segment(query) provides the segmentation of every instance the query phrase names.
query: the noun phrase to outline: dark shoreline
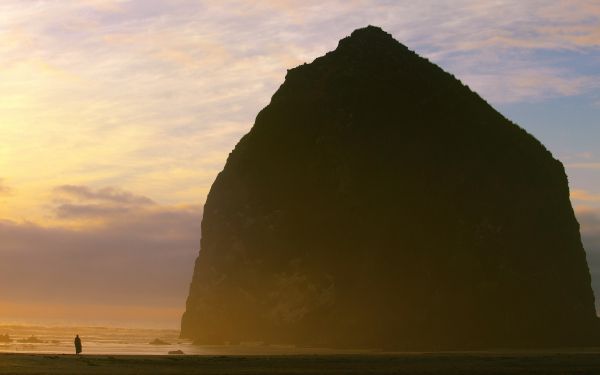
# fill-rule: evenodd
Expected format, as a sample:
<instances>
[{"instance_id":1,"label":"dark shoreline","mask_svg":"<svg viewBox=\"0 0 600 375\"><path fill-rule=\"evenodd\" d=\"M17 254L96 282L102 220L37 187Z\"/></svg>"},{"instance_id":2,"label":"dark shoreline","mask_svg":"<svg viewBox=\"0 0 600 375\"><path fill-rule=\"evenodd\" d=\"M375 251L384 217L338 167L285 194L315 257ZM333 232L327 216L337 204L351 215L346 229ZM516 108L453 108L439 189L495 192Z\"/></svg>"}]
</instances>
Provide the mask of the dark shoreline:
<instances>
[{"instance_id":1,"label":"dark shoreline","mask_svg":"<svg viewBox=\"0 0 600 375\"><path fill-rule=\"evenodd\" d=\"M593 348L579 351L467 352L381 354L349 355L198 355L85 355L79 356L64 354L34 354L4 353L0 354L0 374L216 374L398 374L587 374L600 374L600 349Z\"/></svg>"}]
</instances>

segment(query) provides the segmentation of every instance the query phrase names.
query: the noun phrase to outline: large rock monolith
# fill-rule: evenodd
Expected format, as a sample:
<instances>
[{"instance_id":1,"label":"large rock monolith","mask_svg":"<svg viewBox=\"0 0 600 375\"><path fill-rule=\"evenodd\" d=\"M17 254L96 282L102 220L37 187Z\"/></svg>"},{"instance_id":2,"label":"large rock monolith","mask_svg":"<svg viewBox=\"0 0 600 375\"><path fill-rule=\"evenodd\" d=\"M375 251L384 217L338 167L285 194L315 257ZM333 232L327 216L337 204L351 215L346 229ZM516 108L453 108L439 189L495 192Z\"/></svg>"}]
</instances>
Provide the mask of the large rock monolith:
<instances>
[{"instance_id":1,"label":"large rock monolith","mask_svg":"<svg viewBox=\"0 0 600 375\"><path fill-rule=\"evenodd\" d=\"M180 333L202 344L253 342L344 348L443 349L590 345L597 342L597 320L589 272L577 222L570 202L568 184L563 165L535 138L500 114L455 77L416 54L377 27L369 26L340 41L336 49L310 63L291 69L268 106L259 113L252 130L240 140L212 186L204 210L201 244Z\"/></svg>"}]
</instances>

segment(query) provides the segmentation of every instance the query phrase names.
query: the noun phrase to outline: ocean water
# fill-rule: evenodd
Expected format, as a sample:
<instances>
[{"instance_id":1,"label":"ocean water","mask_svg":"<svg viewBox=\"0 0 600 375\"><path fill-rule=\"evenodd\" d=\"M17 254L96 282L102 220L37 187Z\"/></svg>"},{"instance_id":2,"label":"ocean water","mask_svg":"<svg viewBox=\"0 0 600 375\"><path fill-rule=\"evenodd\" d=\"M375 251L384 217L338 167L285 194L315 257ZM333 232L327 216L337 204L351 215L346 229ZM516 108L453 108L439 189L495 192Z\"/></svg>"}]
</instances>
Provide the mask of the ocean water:
<instances>
[{"instance_id":1,"label":"ocean water","mask_svg":"<svg viewBox=\"0 0 600 375\"><path fill-rule=\"evenodd\" d=\"M11 342L0 342L0 352L23 353L38 353L69 354L74 353L74 337L78 333L82 341L84 354L168 354L169 351L180 350L187 354L194 354L198 353L198 348L192 345L190 341L179 339L179 332L174 330L136 329L101 327L55 327L8 325L0 325L0 335L8 335ZM149 343L156 339L163 341L166 345L153 345Z\"/></svg>"},{"instance_id":2,"label":"ocean water","mask_svg":"<svg viewBox=\"0 0 600 375\"><path fill-rule=\"evenodd\" d=\"M270 355L355 354L364 354L365 351L346 350L342 351L319 348L301 348L293 346L279 345L264 345L260 343L246 343L241 345L195 346L190 340L180 339L178 330L137 329L104 327L58 327L15 325L0 325L0 335L9 335L10 342L0 342L0 352L17 353L62 354L74 354L74 340L76 333L81 337L83 348L83 354L132 355L164 355L171 351L181 350L185 355L249 355L266 354ZM150 343L156 339L161 340L165 345L155 345Z\"/></svg>"}]
</instances>

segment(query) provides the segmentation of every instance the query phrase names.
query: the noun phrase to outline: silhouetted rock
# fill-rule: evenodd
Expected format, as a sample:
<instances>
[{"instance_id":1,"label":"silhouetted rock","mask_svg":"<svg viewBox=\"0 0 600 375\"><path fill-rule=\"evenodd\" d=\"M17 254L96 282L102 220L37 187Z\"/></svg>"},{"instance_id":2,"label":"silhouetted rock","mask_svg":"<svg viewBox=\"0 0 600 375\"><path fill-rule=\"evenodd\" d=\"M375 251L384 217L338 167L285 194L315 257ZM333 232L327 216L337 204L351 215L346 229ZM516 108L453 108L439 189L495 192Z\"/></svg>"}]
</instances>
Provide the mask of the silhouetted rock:
<instances>
[{"instance_id":1,"label":"silhouetted rock","mask_svg":"<svg viewBox=\"0 0 600 375\"><path fill-rule=\"evenodd\" d=\"M453 76L406 48L380 29L369 26L340 41L336 50L288 72L284 83L258 115L251 131L240 140L213 184L203 212L201 247L182 324L182 335L202 344L251 341L317 346L416 349L587 345L596 341L597 321L588 269L577 223L569 199L568 183L562 164L535 138L503 116Z\"/></svg>"},{"instance_id":2,"label":"silhouetted rock","mask_svg":"<svg viewBox=\"0 0 600 375\"><path fill-rule=\"evenodd\" d=\"M169 351L168 354L171 355L182 355L185 353L181 350L172 350L174 351Z\"/></svg>"}]
</instances>

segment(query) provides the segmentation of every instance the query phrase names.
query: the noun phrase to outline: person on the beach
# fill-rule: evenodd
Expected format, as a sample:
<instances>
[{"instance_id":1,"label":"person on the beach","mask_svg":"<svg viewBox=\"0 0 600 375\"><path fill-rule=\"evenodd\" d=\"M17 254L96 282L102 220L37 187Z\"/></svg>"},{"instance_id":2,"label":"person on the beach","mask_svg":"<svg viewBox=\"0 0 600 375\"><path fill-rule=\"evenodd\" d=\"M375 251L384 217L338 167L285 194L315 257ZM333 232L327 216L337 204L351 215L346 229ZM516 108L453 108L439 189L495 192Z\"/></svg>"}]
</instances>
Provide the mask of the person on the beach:
<instances>
[{"instance_id":1,"label":"person on the beach","mask_svg":"<svg viewBox=\"0 0 600 375\"><path fill-rule=\"evenodd\" d=\"M77 334L74 341L75 348L76 354L76 355L80 354L82 351L82 345L80 337Z\"/></svg>"}]
</instances>

